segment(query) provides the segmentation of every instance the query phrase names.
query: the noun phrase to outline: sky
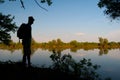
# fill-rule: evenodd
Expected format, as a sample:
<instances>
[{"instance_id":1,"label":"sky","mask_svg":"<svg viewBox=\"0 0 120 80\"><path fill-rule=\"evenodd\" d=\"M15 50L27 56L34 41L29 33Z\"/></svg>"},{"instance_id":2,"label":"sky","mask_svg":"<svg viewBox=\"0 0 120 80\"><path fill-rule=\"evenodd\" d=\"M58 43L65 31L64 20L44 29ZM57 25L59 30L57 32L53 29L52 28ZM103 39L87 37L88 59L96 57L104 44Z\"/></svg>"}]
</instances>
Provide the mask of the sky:
<instances>
[{"instance_id":1,"label":"sky","mask_svg":"<svg viewBox=\"0 0 120 80\"><path fill-rule=\"evenodd\" d=\"M99 40L98 38L100 37L107 38L109 42L110 41L114 41L116 42L120 41L120 36L119 38L120 32L120 22L119 20L115 20L111 21L111 19L106 15L103 12L104 9L100 9L97 5L97 4L99 0L52 0L52 2L53 2L51 6L49 6L46 4L44 4L40 3L40 5L48 10L49 11L46 11L38 6L35 2L34 0L24 0L25 9L21 8L21 4L20 4L19 0L14 1L16 2L12 2L6 1L5 3L1 4L0 5L0 12L7 15L8 14L12 14L10 15L15 16L14 22L16 22L16 25L19 26L23 23L27 23L28 19L28 16L33 16L35 19L34 23L32 26L32 36L36 42L46 42L50 41L54 39L55 40L59 38L60 39L64 42L69 42L73 40L77 40L79 42L98 42ZM13 41L17 42L19 41L16 35L16 33L11 33L11 34ZM38 0L37 0L38 2L40 1Z\"/></svg>"}]
</instances>

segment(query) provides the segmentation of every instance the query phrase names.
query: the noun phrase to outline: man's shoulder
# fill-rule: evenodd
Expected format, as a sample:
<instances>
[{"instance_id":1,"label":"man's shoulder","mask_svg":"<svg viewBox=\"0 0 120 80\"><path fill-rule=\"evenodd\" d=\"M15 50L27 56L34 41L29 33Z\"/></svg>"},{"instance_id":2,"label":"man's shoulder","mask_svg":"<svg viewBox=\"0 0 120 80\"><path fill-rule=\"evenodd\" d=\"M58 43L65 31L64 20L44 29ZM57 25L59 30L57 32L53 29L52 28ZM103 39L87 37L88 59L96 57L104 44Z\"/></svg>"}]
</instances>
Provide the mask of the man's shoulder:
<instances>
[{"instance_id":1,"label":"man's shoulder","mask_svg":"<svg viewBox=\"0 0 120 80\"><path fill-rule=\"evenodd\" d=\"M22 23L21 26L26 26L27 24L26 23Z\"/></svg>"}]
</instances>

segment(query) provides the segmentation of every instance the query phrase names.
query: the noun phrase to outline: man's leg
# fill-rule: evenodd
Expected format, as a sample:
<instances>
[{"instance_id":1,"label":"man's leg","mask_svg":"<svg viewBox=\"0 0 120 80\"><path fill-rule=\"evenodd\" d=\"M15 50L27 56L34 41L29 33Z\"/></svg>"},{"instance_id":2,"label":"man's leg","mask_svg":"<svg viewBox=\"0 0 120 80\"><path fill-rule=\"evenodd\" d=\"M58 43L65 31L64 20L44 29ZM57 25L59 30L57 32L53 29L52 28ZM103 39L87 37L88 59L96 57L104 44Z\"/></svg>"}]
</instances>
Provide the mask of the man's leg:
<instances>
[{"instance_id":1,"label":"man's leg","mask_svg":"<svg viewBox=\"0 0 120 80\"><path fill-rule=\"evenodd\" d=\"M28 62L28 66L31 66L31 61L30 57L31 53L31 49L28 50L27 58Z\"/></svg>"},{"instance_id":2,"label":"man's leg","mask_svg":"<svg viewBox=\"0 0 120 80\"><path fill-rule=\"evenodd\" d=\"M27 57L26 52L27 52L25 46L23 44L23 61L22 61L24 66L25 64L26 66L26 55Z\"/></svg>"},{"instance_id":3,"label":"man's leg","mask_svg":"<svg viewBox=\"0 0 120 80\"><path fill-rule=\"evenodd\" d=\"M32 39L28 40L27 49L27 54L28 66L31 66L31 58L30 60L31 56L30 58L31 52L31 40Z\"/></svg>"}]
</instances>

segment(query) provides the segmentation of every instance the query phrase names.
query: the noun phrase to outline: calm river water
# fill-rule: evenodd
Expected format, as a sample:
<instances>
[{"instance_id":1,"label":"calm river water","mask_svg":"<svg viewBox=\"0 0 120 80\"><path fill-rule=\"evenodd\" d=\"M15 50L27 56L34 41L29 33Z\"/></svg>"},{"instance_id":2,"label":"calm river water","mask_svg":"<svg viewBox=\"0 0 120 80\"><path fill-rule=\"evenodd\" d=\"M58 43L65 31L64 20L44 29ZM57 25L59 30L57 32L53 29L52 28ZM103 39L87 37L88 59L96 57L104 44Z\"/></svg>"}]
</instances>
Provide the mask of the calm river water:
<instances>
[{"instance_id":1,"label":"calm river water","mask_svg":"<svg viewBox=\"0 0 120 80\"><path fill-rule=\"evenodd\" d=\"M74 52L69 49L67 49L63 51L62 50L61 55L68 54L68 53L71 54L72 58L77 61L78 61L83 58L90 59L91 59L91 60L93 64L97 64L101 66L98 70L99 74L103 77L109 77L113 80L120 80L120 50L118 49L114 49L107 51L109 52L103 53L98 49L90 50L85 51L87 50L85 50L81 49ZM39 66L37 67L42 66L47 67L51 65L52 63L52 59L51 61L50 55L53 53L47 50L38 49L36 50L35 50L31 56L31 61L32 65ZM0 61L10 61L8 60L15 62L20 61L22 60L22 56L23 56L21 48L20 50L12 50L14 51L4 50L0 49Z\"/></svg>"}]
</instances>

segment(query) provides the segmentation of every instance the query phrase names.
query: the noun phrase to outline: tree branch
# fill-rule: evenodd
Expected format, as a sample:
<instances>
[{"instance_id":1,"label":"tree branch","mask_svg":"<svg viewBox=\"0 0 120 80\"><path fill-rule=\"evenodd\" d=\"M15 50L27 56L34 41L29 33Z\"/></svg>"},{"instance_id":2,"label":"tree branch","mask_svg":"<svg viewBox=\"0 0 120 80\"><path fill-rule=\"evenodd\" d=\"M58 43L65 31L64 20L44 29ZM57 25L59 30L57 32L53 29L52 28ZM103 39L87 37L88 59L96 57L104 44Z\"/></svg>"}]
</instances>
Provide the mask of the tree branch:
<instances>
[{"instance_id":1,"label":"tree branch","mask_svg":"<svg viewBox=\"0 0 120 80\"><path fill-rule=\"evenodd\" d=\"M46 11L49 11L43 7L35 0L34 0L35 2L38 6Z\"/></svg>"}]
</instances>

